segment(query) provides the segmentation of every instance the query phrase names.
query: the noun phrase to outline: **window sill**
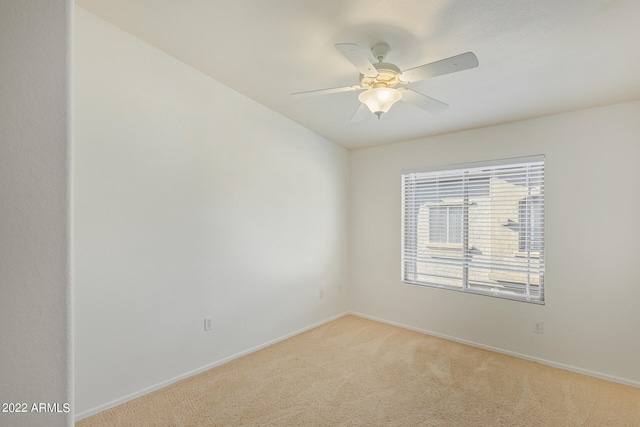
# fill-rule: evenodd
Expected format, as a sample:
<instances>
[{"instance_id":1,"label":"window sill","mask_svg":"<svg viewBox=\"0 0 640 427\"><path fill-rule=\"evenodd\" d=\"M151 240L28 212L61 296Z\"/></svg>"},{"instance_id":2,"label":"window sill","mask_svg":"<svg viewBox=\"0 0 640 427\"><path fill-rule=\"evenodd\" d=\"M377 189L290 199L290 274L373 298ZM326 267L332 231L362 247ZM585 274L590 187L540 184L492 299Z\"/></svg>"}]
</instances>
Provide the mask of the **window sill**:
<instances>
[{"instance_id":1,"label":"window sill","mask_svg":"<svg viewBox=\"0 0 640 427\"><path fill-rule=\"evenodd\" d=\"M453 250L461 251L462 249L462 244L455 244L433 243L428 243L427 245L426 243L426 248L430 250L455 251Z\"/></svg>"},{"instance_id":2,"label":"window sill","mask_svg":"<svg viewBox=\"0 0 640 427\"><path fill-rule=\"evenodd\" d=\"M430 256L434 258L442 258L461 259L463 256L463 248L461 244L442 244L434 243L432 244L427 244L426 247ZM470 246L469 251L474 250Z\"/></svg>"},{"instance_id":3,"label":"window sill","mask_svg":"<svg viewBox=\"0 0 640 427\"><path fill-rule=\"evenodd\" d=\"M538 251L532 251L528 252L524 251L515 251L513 256L520 258L540 258L540 252Z\"/></svg>"}]
</instances>

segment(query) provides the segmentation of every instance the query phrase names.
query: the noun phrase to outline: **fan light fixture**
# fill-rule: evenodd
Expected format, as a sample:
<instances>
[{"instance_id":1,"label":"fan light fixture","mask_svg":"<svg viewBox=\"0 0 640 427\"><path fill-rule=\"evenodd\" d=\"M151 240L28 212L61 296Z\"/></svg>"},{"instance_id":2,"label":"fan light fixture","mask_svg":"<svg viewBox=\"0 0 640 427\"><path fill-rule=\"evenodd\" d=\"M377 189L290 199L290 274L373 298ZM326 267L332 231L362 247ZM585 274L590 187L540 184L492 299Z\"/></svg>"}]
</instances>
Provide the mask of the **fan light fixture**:
<instances>
[{"instance_id":1,"label":"fan light fixture","mask_svg":"<svg viewBox=\"0 0 640 427\"><path fill-rule=\"evenodd\" d=\"M392 50L388 44L381 42L371 47L371 53L378 62L374 64L370 61L370 57L356 44L350 43L339 43L334 46L359 72L359 85L354 85L294 93L293 96L300 97L346 92L363 91L358 98L361 103L352 117L351 122L361 121L368 116L367 109L379 118L382 114L387 112L397 102L401 100L433 114L440 114L448 108L447 104L403 86L414 82L442 75L475 68L479 65L477 57L471 52L464 53L403 71L395 64L384 62L386 55Z\"/></svg>"},{"instance_id":2,"label":"fan light fixture","mask_svg":"<svg viewBox=\"0 0 640 427\"><path fill-rule=\"evenodd\" d=\"M366 105L372 113L376 115L379 119L382 114L388 112L391 107L403 97L400 91L392 88L371 88L361 93L358 98L360 102Z\"/></svg>"}]
</instances>

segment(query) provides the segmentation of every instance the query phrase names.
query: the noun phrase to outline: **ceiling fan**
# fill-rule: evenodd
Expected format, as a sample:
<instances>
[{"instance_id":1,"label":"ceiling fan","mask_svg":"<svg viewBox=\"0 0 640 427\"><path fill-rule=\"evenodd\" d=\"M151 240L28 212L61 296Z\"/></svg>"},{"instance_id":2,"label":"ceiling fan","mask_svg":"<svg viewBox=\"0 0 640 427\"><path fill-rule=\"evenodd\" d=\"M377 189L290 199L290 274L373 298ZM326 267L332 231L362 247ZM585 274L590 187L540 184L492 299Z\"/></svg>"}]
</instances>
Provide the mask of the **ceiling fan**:
<instances>
[{"instance_id":1,"label":"ceiling fan","mask_svg":"<svg viewBox=\"0 0 640 427\"><path fill-rule=\"evenodd\" d=\"M379 118L390 109L392 105L401 100L434 114L440 113L449 108L447 104L405 87L397 87L432 77L465 70L477 67L479 63L474 53L470 52L465 53L403 71L394 64L383 62L390 49L387 43L379 43L370 48L373 55L379 62L372 64L364 52L357 44L345 43L340 43L335 46L356 68L360 72L359 85L340 87L295 93L291 96L302 97L352 91L359 91L364 90L358 97L361 103L357 111L352 117L351 122L359 121L365 118L368 109Z\"/></svg>"}]
</instances>

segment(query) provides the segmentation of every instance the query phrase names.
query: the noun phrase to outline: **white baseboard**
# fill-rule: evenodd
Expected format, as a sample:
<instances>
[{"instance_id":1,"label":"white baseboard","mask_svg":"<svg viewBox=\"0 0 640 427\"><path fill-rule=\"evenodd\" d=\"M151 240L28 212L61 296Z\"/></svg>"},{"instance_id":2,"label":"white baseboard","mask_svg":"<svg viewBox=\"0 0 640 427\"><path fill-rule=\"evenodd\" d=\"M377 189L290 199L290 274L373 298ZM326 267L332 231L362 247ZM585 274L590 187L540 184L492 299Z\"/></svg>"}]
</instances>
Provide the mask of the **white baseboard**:
<instances>
[{"instance_id":1,"label":"white baseboard","mask_svg":"<svg viewBox=\"0 0 640 427\"><path fill-rule=\"evenodd\" d=\"M414 331L459 343L507 355L553 367L609 381L635 387L640 389L640 382L582 368L575 366L530 356L528 355L486 345L423 329L419 328L356 312L349 312L348 314Z\"/></svg>"},{"instance_id":2,"label":"white baseboard","mask_svg":"<svg viewBox=\"0 0 640 427\"><path fill-rule=\"evenodd\" d=\"M224 364L241 357L252 353L297 335L325 324L349 314L347 311L301 329L295 331L262 344L213 362L209 364L161 382L138 391L106 403L74 415L75 422L109 409L167 386L182 380L201 373L213 368Z\"/></svg>"}]
</instances>

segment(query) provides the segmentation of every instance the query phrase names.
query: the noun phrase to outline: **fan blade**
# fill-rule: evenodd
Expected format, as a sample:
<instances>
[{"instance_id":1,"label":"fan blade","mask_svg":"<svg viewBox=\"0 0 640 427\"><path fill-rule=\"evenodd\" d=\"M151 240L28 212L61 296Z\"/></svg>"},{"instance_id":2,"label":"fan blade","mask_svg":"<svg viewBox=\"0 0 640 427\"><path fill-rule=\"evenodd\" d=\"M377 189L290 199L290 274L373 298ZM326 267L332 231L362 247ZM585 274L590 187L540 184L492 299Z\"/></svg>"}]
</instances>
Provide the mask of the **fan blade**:
<instances>
[{"instance_id":1,"label":"fan blade","mask_svg":"<svg viewBox=\"0 0 640 427\"><path fill-rule=\"evenodd\" d=\"M352 123L363 121L364 119L368 117L369 114L371 114L369 109L368 108L365 104L361 103L356 111L353 115L350 121Z\"/></svg>"},{"instance_id":2,"label":"fan blade","mask_svg":"<svg viewBox=\"0 0 640 427\"><path fill-rule=\"evenodd\" d=\"M343 92L351 91L355 91L363 89L361 86L353 85L355 86L351 86L332 88L324 89L311 91L301 92L291 94L292 96L299 97L303 97L328 94Z\"/></svg>"},{"instance_id":3,"label":"fan blade","mask_svg":"<svg viewBox=\"0 0 640 427\"><path fill-rule=\"evenodd\" d=\"M402 82L409 83L429 78L454 72L461 71L477 67L479 64L477 57L471 52L462 54L407 70L402 73L399 78Z\"/></svg>"},{"instance_id":4,"label":"fan blade","mask_svg":"<svg viewBox=\"0 0 640 427\"><path fill-rule=\"evenodd\" d=\"M446 110L450 106L447 104L422 94L414 91L410 89L404 89L402 92L402 101L409 103L422 109L433 114L437 114L441 113Z\"/></svg>"},{"instance_id":5,"label":"fan blade","mask_svg":"<svg viewBox=\"0 0 640 427\"><path fill-rule=\"evenodd\" d=\"M342 43L334 45L356 68L361 73L368 77L376 77L378 74L377 70L357 44Z\"/></svg>"}]
</instances>

